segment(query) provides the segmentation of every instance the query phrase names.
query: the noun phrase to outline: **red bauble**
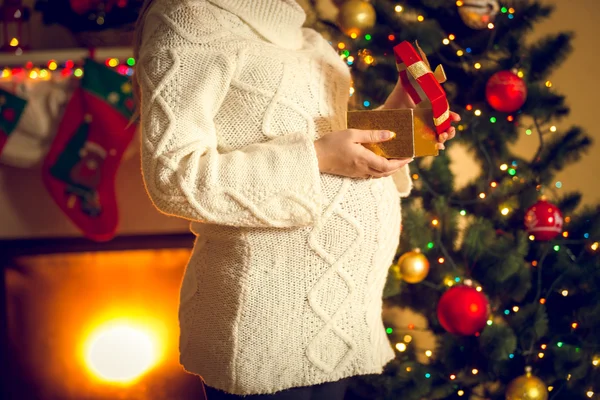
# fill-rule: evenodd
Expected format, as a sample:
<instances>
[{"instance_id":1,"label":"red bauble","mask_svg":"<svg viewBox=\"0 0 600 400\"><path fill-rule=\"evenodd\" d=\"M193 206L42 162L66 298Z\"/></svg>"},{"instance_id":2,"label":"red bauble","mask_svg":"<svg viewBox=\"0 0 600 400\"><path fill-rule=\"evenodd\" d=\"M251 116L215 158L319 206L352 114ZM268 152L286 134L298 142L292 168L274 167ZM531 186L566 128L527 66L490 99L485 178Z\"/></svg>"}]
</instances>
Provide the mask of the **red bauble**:
<instances>
[{"instance_id":1,"label":"red bauble","mask_svg":"<svg viewBox=\"0 0 600 400\"><path fill-rule=\"evenodd\" d=\"M526 211L525 218L525 223L528 233L534 236L536 240L547 241L551 240L562 232L563 222L563 217L559 208L553 204L541 199Z\"/></svg>"},{"instance_id":2,"label":"red bauble","mask_svg":"<svg viewBox=\"0 0 600 400\"><path fill-rule=\"evenodd\" d=\"M489 302L484 294L469 286L456 286L451 288L443 294L439 301L437 308L437 314L439 322L445 330L453 334L468 336L473 335L481 331L486 325L490 311Z\"/></svg>"},{"instance_id":3,"label":"red bauble","mask_svg":"<svg viewBox=\"0 0 600 400\"><path fill-rule=\"evenodd\" d=\"M491 76L486 85L486 98L491 107L500 112L512 113L521 108L525 102L527 97L527 88L525 83L521 78L511 71L504 70L498 72Z\"/></svg>"}]
</instances>

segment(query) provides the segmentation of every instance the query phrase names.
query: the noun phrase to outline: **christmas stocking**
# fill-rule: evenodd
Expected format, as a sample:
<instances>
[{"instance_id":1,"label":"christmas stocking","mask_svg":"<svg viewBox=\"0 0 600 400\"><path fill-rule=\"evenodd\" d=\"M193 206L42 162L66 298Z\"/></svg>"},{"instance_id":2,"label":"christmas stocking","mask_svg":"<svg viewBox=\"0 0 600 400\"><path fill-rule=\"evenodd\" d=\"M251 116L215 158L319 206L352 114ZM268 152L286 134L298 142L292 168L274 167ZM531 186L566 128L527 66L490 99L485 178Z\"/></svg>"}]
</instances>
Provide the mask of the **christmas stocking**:
<instances>
[{"instance_id":1,"label":"christmas stocking","mask_svg":"<svg viewBox=\"0 0 600 400\"><path fill-rule=\"evenodd\" d=\"M132 95L132 88L128 78L92 60L87 59L84 65L84 74L80 87L76 89L68 103L53 143L45 159L43 169L43 180L50 194L62 210L83 233L87 237L96 241L106 241L114 237L118 223L118 213L115 192L115 177L122 156L133 137L137 127L128 125L134 106Z\"/></svg>"},{"instance_id":2,"label":"christmas stocking","mask_svg":"<svg viewBox=\"0 0 600 400\"><path fill-rule=\"evenodd\" d=\"M0 89L0 155L11 134L15 129L26 105L26 100L16 96L4 90Z\"/></svg>"}]
</instances>

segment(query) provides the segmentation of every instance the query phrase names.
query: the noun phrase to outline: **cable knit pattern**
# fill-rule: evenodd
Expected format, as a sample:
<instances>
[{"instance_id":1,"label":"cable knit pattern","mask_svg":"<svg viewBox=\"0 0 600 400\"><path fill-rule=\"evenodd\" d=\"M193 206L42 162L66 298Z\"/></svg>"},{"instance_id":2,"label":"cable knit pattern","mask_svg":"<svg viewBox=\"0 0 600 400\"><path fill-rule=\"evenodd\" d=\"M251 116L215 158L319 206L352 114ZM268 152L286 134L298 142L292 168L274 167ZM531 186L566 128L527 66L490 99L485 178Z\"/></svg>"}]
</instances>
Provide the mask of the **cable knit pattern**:
<instances>
[{"instance_id":1,"label":"cable knit pattern","mask_svg":"<svg viewBox=\"0 0 600 400\"><path fill-rule=\"evenodd\" d=\"M137 74L142 90L142 169L146 188L153 203L161 212L189 220L197 239L181 285L180 302L180 360L186 370L201 375L209 385L236 394L272 393L289 388L334 381L353 375L376 373L394 356L381 320L381 296L387 272L397 248L400 230L400 197L410 193L411 183L406 167L392 177L368 180L320 174L313 142L327 133L344 129L350 83L349 69L333 49L315 30L301 28L306 15L293 0L155 0L146 18Z\"/></svg>"}]
</instances>

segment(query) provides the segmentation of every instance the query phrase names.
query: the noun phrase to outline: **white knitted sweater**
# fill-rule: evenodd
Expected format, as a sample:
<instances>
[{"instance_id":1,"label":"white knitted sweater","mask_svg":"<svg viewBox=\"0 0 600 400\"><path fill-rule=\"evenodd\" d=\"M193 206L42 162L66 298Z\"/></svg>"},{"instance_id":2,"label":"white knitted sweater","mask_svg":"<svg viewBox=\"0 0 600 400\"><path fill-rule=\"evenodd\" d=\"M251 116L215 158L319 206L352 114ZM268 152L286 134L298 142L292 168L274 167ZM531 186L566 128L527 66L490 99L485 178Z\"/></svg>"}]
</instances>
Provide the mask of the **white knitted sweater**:
<instances>
[{"instance_id":1,"label":"white knitted sweater","mask_svg":"<svg viewBox=\"0 0 600 400\"><path fill-rule=\"evenodd\" d=\"M236 394L270 393L297 386L313 385L362 374L378 373L394 356L381 320L382 290L400 238L400 197L409 193L411 185L407 167L388 179L355 179L320 173L313 141L330 132L344 129L350 83L349 69L329 43L313 30L302 28L305 12L292 0L155 0L145 21L138 73L142 91L142 163L146 188L155 206L162 212L190 220L197 239L182 283L180 299L180 359L186 370L201 375L208 385Z\"/></svg>"}]
</instances>

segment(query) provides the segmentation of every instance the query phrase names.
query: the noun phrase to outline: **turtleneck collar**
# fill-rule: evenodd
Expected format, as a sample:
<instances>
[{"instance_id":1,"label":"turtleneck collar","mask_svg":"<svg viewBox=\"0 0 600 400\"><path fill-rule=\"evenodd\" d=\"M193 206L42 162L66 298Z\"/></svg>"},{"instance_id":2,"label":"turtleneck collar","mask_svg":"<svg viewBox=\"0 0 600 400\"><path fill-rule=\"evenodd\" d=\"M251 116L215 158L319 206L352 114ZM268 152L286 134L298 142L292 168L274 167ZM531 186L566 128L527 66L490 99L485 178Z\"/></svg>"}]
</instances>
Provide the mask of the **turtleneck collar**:
<instances>
[{"instance_id":1,"label":"turtleneck collar","mask_svg":"<svg viewBox=\"0 0 600 400\"><path fill-rule=\"evenodd\" d=\"M302 33L301 29L306 19L306 14L300 5L294 0L208 0L216 5L236 15L248 24L261 35L271 42L279 46L292 49L299 49L302 45Z\"/></svg>"}]
</instances>

